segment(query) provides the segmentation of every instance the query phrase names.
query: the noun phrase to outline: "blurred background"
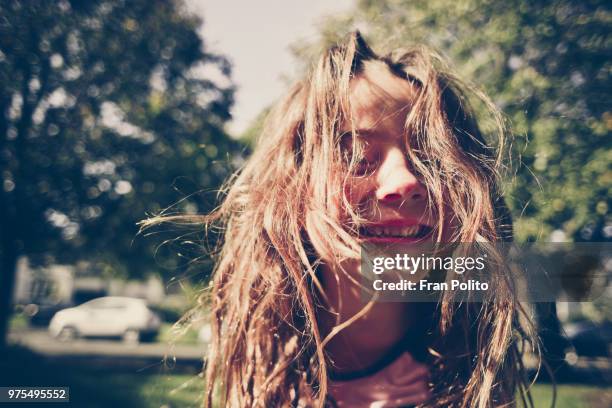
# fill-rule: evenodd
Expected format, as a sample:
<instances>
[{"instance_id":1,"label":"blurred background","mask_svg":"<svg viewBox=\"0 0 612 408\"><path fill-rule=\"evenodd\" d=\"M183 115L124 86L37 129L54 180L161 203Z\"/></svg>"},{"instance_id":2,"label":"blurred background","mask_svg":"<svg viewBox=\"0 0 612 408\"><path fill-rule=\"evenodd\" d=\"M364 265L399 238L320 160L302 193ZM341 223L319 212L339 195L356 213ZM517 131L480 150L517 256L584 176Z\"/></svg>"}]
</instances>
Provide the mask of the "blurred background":
<instances>
[{"instance_id":1,"label":"blurred background","mask_svg":"<svg viewBox=\"0 0 612 408\"><path fill-rule=\"evenodd\" d=\"M207 285L212 265L205 255L215 236L170 228L140 234L137 222L155 213L205 213L215 206L220 185L249 155L267 110L297 76L301 75L319 51L357 27L379 52L422 42L445 54L462 77L483 89L506 114L513 137L504 190L514 216L516 241L609 242L612 238L611 202L612 174L610 83L612 44L610 3L603 1L366 0L354 1L155 1L1 1L0 13L0 386L70 386L73 406L199 406L203 381L199 376L209 334L205 313L191 317L192 325L175 324ZM540 303L534 307L548 362L557 374L558 407L612 407L612 306L609 289L598 301L578 303ZM536 406L550 406L553 396L550 375L542 372L533 388Z\"/></svg>"}]
</instances>

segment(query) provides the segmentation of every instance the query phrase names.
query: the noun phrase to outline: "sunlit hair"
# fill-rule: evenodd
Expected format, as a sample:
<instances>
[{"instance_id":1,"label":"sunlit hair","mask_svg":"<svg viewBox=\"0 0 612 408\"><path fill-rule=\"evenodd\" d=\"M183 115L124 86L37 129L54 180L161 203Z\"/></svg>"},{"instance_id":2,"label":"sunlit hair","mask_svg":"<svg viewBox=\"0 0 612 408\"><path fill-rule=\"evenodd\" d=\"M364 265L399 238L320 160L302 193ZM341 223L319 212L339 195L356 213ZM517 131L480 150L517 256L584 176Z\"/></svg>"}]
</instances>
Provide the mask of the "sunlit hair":
<instances>
[{"instance_id":1,"label":"sunlit hair","mask_svg":"<svg viewBox=\"0 0 612 408\"><path fill-rule=\"evenodd\" d=\"M381 64L415 90L407 117L405 139L407 158L427 188L432 212L437 216L439 240L444 222L452 217L458 226L451 240L458 242L480 242L494 254L495 249L485 244L511 239L511 221L498 187L499 169L503 163L504 129L500 114L486 96L463 84L451 74L439 56L423 46L394 52L384 57L376 56L358 33L353 33L346 41L325 51L306 78L296 83L269 114L255 150L242 170L230 180L222 204L211 215L156 218L146 221L146 226L165 221L222 226L223 236L210 290L203 295L210 298L212 338L206 361L206 404L224 406L325 406L328 392L328 368L324 346L326 341L317 324L317 309L325 306L325 296L317 274L321 262L340 264L346 259L359 258L358 227L364 221L345 195L347 180L360 159L359 143L353 143L349 156L342 148L343 126L352 126L350 91L351 80L363 74L365 64ZM457 304L448 293L439 301L435 342L429 345L434 398L425 405L479 407L514 405L518 389L523 405L532 405L525 388L521 358L522 341L531 338L518 322L521 309L510 280L500 271L490 271L492 287L484 302ZM495 128L488 142L482 136L468 102L468 97L480 102Z\"/></svg>"}]
</instances>

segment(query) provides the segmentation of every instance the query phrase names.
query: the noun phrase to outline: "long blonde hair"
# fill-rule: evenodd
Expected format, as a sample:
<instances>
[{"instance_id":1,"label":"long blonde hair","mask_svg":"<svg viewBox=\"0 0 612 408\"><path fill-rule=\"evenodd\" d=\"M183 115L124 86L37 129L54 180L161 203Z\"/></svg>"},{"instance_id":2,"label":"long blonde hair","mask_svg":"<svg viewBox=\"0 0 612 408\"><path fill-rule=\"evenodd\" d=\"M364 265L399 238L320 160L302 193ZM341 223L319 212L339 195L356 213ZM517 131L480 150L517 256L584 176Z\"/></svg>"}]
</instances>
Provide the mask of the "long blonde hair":
<instances>
[{"instance_id":1,"label":"long blonde hair","mask_svg":"<svg viewBox=\"0 0 612 408\"><path fill-rule=\"evenodd\" d=\"M357 229L361 220L344 195L346 179L360 156L347 162L340 148L341 124L351 120L349 90L351 80L359 75L365 61L384 63L397 77L412 83L418 91L407 119L406 143L409 160L425 184L440 225L451 213L460 223L455 242L495 242L511 239L511 221L499 190L499 169L503 165L504 129L500 114L486 96L455 79L439 56L423 46L397 51L383 58L375 54L356 31L344 42L325 51L306 78L296 83L269 114L255 150L244 167L228 183L225 196L218 209L209 215L158 217L145 221L144 227L165 221L221 226L223 233L210 290L201 295L210 300L213 335L206 362L206 405L211 406L218 397L220 406L325 406L327 396L328 376L323 336L317 324L316 310L325 300L316 269L322 259L338 263L359 253ZM434 388L429 406L487 406L513 405L518 386L523 404L531 403L525 388L519 343L531 335L519 325L520 304L513 293L512 283L499 272L488 300L482 302L457 305L449 295L439 301L436 342L430 345ZM482 103L497 126L488 144L480 132L468 102L468 94ZM321 239L315 251L309 237L314 229ZM343 212L337 213L339 196Z\"/></svg>"}]
</instances>

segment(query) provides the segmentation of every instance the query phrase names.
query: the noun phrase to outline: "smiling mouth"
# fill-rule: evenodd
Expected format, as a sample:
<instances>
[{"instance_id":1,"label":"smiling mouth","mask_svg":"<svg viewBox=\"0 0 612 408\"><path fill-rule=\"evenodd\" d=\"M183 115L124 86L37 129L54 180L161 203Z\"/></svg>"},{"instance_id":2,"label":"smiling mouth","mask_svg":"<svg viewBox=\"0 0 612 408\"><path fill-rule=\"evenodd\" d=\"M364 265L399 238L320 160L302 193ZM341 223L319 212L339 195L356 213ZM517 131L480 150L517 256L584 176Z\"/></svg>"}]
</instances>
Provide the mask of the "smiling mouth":
<instances>
[{"instance_id":1,"label":"smiling mouth","mask_svg":"<svg viewBox=\"0 0 612 408\"><path fill-rule=\"evenodd\" d=\"M432 232L433 228L429 226L421 224L414 224L416 225L402 226L391 226L383 225L363 226L359 228L359 233L362 238L375 238L420 239L425 237Z\"/></svg>"}]
</instances>

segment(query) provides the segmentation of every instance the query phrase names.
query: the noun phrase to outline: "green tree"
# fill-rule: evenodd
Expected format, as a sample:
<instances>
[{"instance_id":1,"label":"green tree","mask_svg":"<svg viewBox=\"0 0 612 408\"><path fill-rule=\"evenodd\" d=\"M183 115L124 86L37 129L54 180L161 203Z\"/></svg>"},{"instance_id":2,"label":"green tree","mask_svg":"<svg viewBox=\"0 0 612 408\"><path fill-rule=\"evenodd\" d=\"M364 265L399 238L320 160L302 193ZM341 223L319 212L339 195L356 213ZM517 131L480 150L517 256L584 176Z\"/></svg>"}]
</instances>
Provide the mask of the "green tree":
<instances>
[{"instance_id":1,"label":"green tree","mask_svg":"<svg viewBox=\"0 0 612 408\"><path fill-rule=\"evenodd\" d=\"M180 2L156 0L62 1L35 1L4 1L0 3L0 125L0 338L4 341L9 313L17 256L26 255L35 262L71 262L81 258L100 263L102 267L132 276L139 276L159 268L153 255L158 242L136 239L136 222L176 201L185 194L217 188L230 170L228 158L240 158L240 147L223 133L223 125L230 118L229 109L233 101L233 87L229 79L230 65L224 58L206 51L197 31L202 21L186 13ZM197 197L176 210L207 211L213 201ZM172 191L172 182L180 192Z\"/></svg>"},{"instance_id":2,"label":"green tree","mask_svg":"<svg viewBox=\"0 0 612 408\"><path fill-rule=\"evenodd\" d=\"M359 27L376 49L386 50L417 43L424 43L445 54L464 78L484 89L507 115L514 135L513 156L516 162L506 185L508 202L515 216L515 234L519 241L548 239L551 232L561 229L570 239L599 241L611 238L604 230L611 224L610 216L612 181L612 151L609 138L612 127L612 113L609 102L612 41L609 28L612 15L610 3L602 0L579 1L563 0L551 1L423 0L361 0L351 14L328 19L321 27L321 42L325 45L335 41L348 31ZM310 58L322 45L306 43L293 46L298 58Z\"/></svg>"},{"instance_id":3,"label":"green tree","mask_svg":"<svg viewBox=\"0 0 612 408\"><path fill-rule=\"evenodd\" d=\"M553 231L562 231L568 239L578 241L608 241L612 238L610 213L612 184L612 152L610 141L612 114L609 101L612 42L609 29L612 18L610 3L602 0L576 1L567 0L547 1L510 0L504 1L476 0L361 0L350 14L330 18L321 25L321 44L303 43L293 46L298 59L309 59L321 49L358 27L378 50L388 50L417 43L429 45L446 56L464 78L482 88L507 115L514 136L512 154L514 162L505 184L506 199L514 215L516 239L520 242L549 240ZM554 302L535 305L541 335L549 362L557 366L562 359L564 347Z\"/></svg>"}]
</instances>

